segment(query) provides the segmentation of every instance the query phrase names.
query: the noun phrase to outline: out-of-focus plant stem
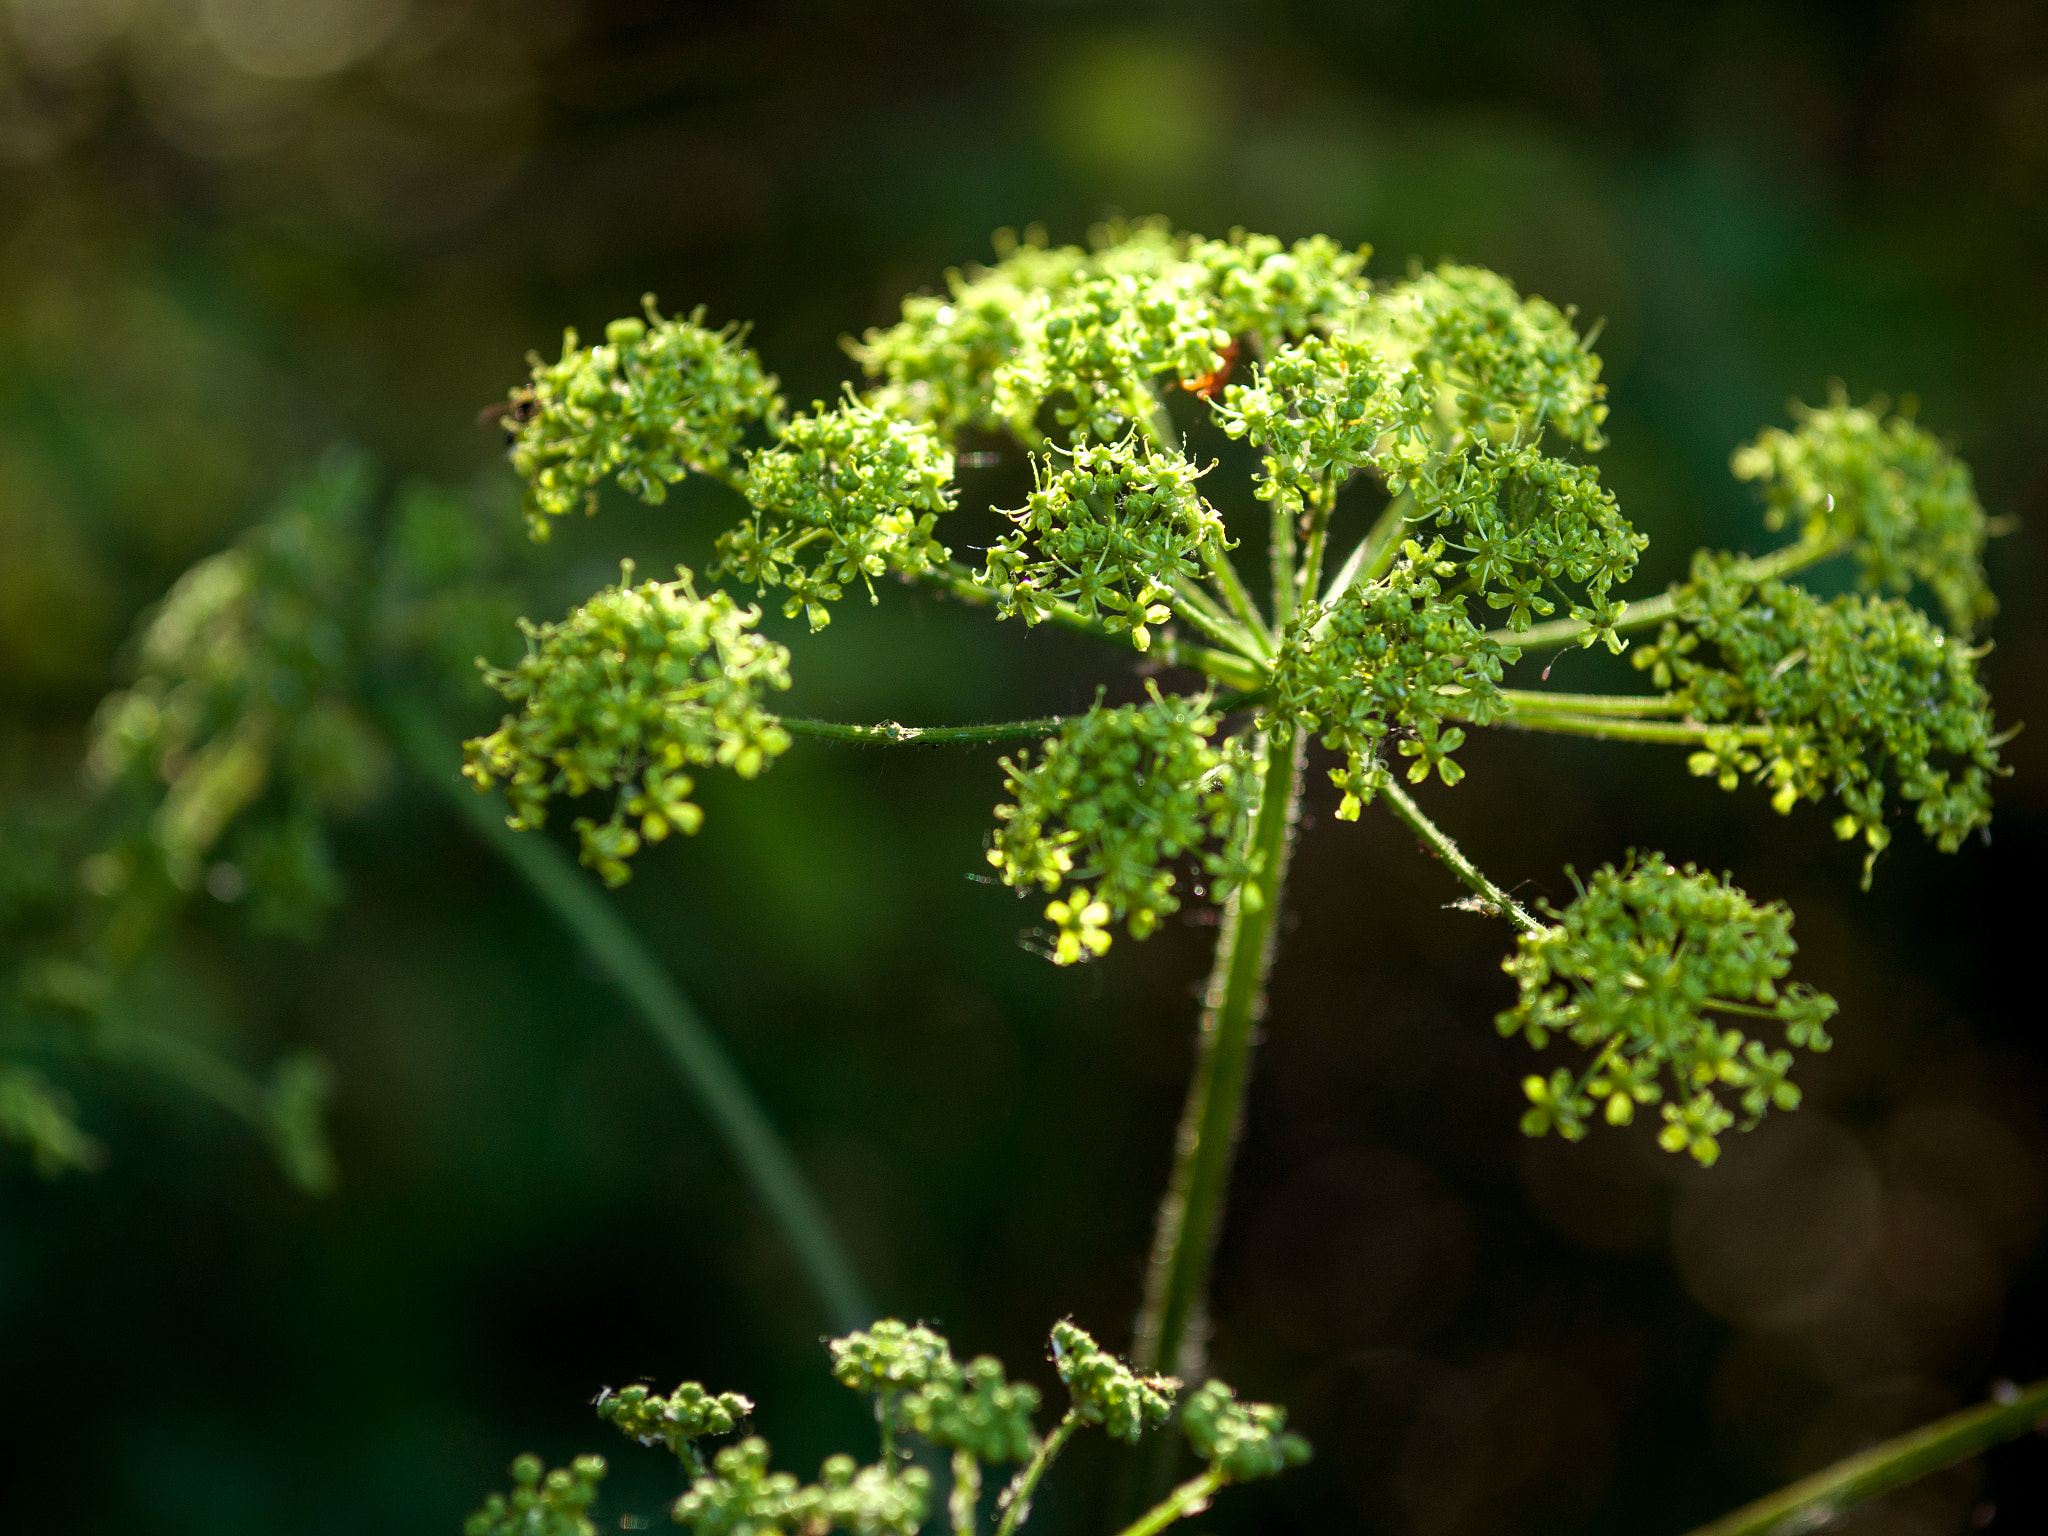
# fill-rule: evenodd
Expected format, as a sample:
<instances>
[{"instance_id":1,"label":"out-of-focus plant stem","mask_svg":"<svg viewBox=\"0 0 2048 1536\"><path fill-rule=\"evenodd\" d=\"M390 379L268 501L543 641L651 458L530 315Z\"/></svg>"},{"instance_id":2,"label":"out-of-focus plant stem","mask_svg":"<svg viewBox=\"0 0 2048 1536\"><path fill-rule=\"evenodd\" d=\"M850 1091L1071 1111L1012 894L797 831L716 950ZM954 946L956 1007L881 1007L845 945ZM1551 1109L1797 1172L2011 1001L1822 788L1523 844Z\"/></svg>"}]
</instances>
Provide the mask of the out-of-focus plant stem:
<instances>
[{"instance_id":1,"label":"out-of-focus plant stem","mask_svg":"<svg viewBox=\"0 0 2048 1536\"><path fill-rule=\"evenodd\" d=\"M444 794L481 838L517 872L549 912L571 933L658 1041L784 1235L835 1329L847 1332L870 1324L877 1315L827 1216L795 1158L730 1057L691 1004L592 882L554 842L507 827L498 801L473 792L458 775L447 745L457 734L440 728L426 711L406 700L388 700L383 711L406 760Z\"/></svg>"}]
</instances>

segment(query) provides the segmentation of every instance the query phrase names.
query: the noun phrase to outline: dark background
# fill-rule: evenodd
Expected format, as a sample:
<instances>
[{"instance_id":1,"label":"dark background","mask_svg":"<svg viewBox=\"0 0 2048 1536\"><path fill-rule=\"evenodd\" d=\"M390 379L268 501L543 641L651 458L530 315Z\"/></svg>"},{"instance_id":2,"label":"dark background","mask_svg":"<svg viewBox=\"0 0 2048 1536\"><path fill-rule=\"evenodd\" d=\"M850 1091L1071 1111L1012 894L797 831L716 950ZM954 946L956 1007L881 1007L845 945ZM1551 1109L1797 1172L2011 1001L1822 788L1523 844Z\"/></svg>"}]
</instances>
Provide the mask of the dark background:
<instances>
[{"instance_id":1,"label":"dark background","mask_svg":"<svg viewBox=\"0 0 2048 1536\"><path fill-rule=\"evenodd\" d=\"M1726 473L1727 452L1799 397L1905 391L1975 465L1986 505L2023 522L1992 556L2004 607L1988 667L2003 720L2048 720L2038 529L2048 509L2048 24L2025 0L1875 5L1414 4L697 6L377 0L12 0L0 9L0 796L61 793L135 615L190 561L221 546L333 440L509 508L510 477L475 418L569 322L591 334L645 291L742 319L797 401L837 388L840 336L892 318L896 298L1032 220L1068 241L1109 210L1374 243L1378 273L1456 255L1600 318L1613 404L1606 475L1652 540L1644 591L1678 573L1694 544L1760 547L1754 502ZM1804 1069L1809 1106L1734 1144L1706 1177L1618 1131L1571 1149L1514 1132L1527 1049L1494 1036L1506 932L1443 905L1459 894L1388 820L1339 825L1314 787L1216 1292L1216 1365L1249 1394L1285 1401L1321 1451L1313 1468L1221 1502L1208 1524L1425 1533L1676 1532L1801 1471L2048 1365L2048 1083L2036 1001L2047 778L2021 735L1992 843L1942 858L1904 829L1869 896L1815 807L1787 818L1686 776L1676 753L1508 736L1473 744L1466 786L1427 799L1490 872L1536 897L1638 844L1697 860L1797 909L1802 975L1842 999L1838 1050ZM641 1375L749 1391L789 1467L867 1443L859 1405L823 1375L823 1317L690 1101L612 993L430 789L409 785L342 830L351 901L317 944L261 943L200 921L175 974L215 1046L253 1064L299 1042L336 1063L339 1194L294 1196L254 1139L203 1103L131 1076L67 1078L113 1157L105 1173L46 1184L11 1154L0 1165L0 1512L9 1530L452 1532L520 1449L611 1454L604 1520L672 1497L672 1473L591 1419L591 1393ZM1122 1345L1183 1082L1208 930L1191 923L1062 973L1017 942L1036 913L972 878L1000 778L993 751L883 753L802 744L757 784L707 783L704 833L649 855L621 903L742 1061L817 1180L880 1300L1052 1387L1043 1328L1064 1313ZM1132 676L1117 658L893 590L796 645L794 712L936 723L1073 707ZM1863 1535L2039 1529L2048 1516L2048 1447L2033 1439L1857 1517ZM656 514L615 506L527 568L528 611L546 617L606 578L620 554L699 560L728 508L692 490ZM1110 1462L1086 1450L1041 1504L1049 1527L1091 1532Z\"/></svg>"}]
</instances>

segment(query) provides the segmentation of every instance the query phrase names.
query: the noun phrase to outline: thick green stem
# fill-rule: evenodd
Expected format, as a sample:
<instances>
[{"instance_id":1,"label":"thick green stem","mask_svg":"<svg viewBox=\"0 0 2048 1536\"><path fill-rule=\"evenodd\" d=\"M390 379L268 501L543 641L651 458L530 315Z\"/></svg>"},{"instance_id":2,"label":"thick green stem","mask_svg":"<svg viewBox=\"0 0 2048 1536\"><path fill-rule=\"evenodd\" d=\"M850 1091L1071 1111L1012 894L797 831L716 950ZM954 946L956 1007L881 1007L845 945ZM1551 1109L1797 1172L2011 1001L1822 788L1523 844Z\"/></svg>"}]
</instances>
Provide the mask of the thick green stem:
<instances>
[{"instance_id":1,"label":"thick green stem","mask_svg":"<svg viewBox=\"0 0 2048 1536\"><path fill-rule=\"evenodd\" d=\"M1378 790L1398 818L1414 832L1430 850L1476 893L1492 914L1505 917L1524 933L1538 933L1545 926L1474 865L1451 838L1436 825L1389 775Z\"/></svg>"},{"instance_id":2,"label":"thick green stem","mask_svg":"<svg viewBox=\"0 0 2048 1536\"><path fill-rule=\"evenodd\" d=\"M1786 576L1831 557L1845 547L1840 541L1830 540L1804 540L1766 555L1738 562L1733 573L1739 580L1758 581ZM1487 638L1502 644L1516 645L1525 652L1576 642L1592 627L1578 620L1562 619L1543 622L1519 631L1503 629L1490 632ZM1642 601L1625 604L1614 626L1617 631L1638 629L1671 618L1677 609L1672 591Z\"/></svg>"},{"instance_id":3,"label":"thick green stem","mask_svg":"<svg viewBox=\"0 0 2048 1536\"><path fill-rule=\"evenodd\" d=\"M1304 752L1304 741L1290 728L1274 732L1265 742L1266 765L1261 804L1248 851L1255 873L1227 902L1198 1038L1198 1060L1176 1140L1174 1167L1160 1209L1132 1357L1140 1370L1167 1370L1195 1380L1203 1368L1200 1329L1211 1265L1241 1123L1257 1024L1261 1018L1296 814Z\"/></svg>"},{"instance_id":4,"label":"thick green stem","mask_svg":"<svg viewBox=\"0 0 2048 1536\"><path fill-rule=\"evenodd\" d=\"M874 724L857 724L778 716L778 723L791 734L822 739L881 745L969 745L1052 735L1072 717L1055 716L979 725L911 727L890 720Z\"/></svg>"},{"instance_id":5,"label":"thick green stem","mask_svg":"<svg viewBox=\"0 0 2048 1536\"><path fill-rule=\"evenodd\" d=\"M995 1536L1012 1536L1017 1527L1029 1518L1031 1497L1044 1473L1082 1423L1077 1411L1071 1408L1039 1445L1031 1460L1017 1474L1000 1498L1001 1516Z\"/></svg>"},{"instance_id":6,"label":"thick green stem","mask_svg":"<svg viewBox=\"0 0 2048 1536\"><path fill-rule=\"evenodd\" d=\"M1227 1477L1212 1468L1174 1489L1171 1494L1122 1531L1118 1536L1150 1536L1179 1520L1201 1512L1216 1492L1227 1483Z\"/></svg>"},{"instance_id":7,"label":"thick green stem","mask_svg":"<svg viewBox=\"0 0 2048 1536\"><path fill-rule=\"evenodd\" d=\"M1690 1536L1782 1536L1831 1528L1852 1507L2039 1428L2048 1428L2048 1379L2021 1389L2009 1389L1992 1402L1962 1411L1861 1452L1692 1532Z\"/></svg>"},{"instance_id":8,"label":"thick green stem","mask_svg":"<svg viewBox=\"0 0 2048 1536\"><path fill-rule=\"evenodd\" d=\"M509 829L497 801L476 793L460 779L443 744L454 739L421 710L395 701L385 710L403 755L425 779L439 788L485 842L518 872L549 912L578 939L586 954L627 1001L655 1037L783 1233L834 1326L848 1331L868 1325L877 1314L796 1160L727 1053L666 973L592 882L558 846L542 837Z\"/></svg>"}]
</instances>

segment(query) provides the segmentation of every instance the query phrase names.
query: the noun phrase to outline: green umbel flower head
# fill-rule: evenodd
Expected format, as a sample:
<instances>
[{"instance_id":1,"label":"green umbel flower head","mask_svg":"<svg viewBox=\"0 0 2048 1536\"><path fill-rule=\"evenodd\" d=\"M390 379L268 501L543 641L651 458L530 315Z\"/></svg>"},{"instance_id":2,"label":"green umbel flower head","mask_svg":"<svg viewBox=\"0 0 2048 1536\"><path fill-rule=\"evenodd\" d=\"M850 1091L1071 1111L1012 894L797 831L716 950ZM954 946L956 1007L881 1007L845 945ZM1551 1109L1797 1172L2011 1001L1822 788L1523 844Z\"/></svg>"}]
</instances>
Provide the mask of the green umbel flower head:
<instances>
[{"instance_id":1,"label":"green umbel flower head","mask_svg":"<svg viewBox=\"0 0 2048 1536\"><path fill-rule=\"evenodd\" d=\"M1988 693L1976 671L1982 655L1901 599L1847 595L1827 601L1787 582L1742 580L1730 556L1696 556L1691 583L1676 589L1678 617L1632 659L1682 704L1688 717L1722 724L1689 759L1691 771L1733 789L1744 776L1769 787L1779 813L1832 793L1843 806L1834 829L1845 840L1860 836L1867 847L1864 887L1891 835L1884 816L1888 786L1912 806L1923 833L1947 853L1991 820L1990 783L2006 773Z\"/></svg>"},{"instance_id":2,"label":"green umbel flower head","mask_svg":"<svg viewBox=\"0 0 2048 1536\"><path fill-rule=\"evenodd\" d=\"M560 623L524 626L529 654L511 669L485 668L487 682L522 709L489 735L466 742L466 773L481 791L504 782L515 828L539 828L552 798L611 789L616 801L609 820L578 819L584 858L612 886L629 878L628 859L646 842L697 830L703 813L688 797L695 785L686 769L716 764L752 779L789 746L789 737L760 703L764 691L789 687L787 651L753 632L759 609L738 606L724 591L698 596L690 571L679 568L676 581L632 584L629 561L618 585L602 590Z\"/></svg>"},{"instance_id":3,"label":"green umbel flower head","mask_svg":"<svg viewBox=\"0 0 2048 1536\"><path fill-rule=\"evenodd\" d=\"M1128 633L1139 651L1149 648L1150 628L1168 621L1177 584L1199 581L1230 549L1220 517L1199 494L1200 471L1176 450L1153 451L1134 433L1112 443L1080 446L1033 459L1037 485L1023 508L1006 513L1017 529L989 548L982 581L995 594L999 613L1036 624L1060 602L1113 633Z\"/></svg>"},{"instance_id":4,"label":"green umbel flower head","mask_svg":"<svg viewBox=\"0 0 2048 1536\"><path fill-rule=\"evenodd\" d=\"M1184 854L1200 851L1209 894L1220 901L1250 875L1230 853L1257 808L1258 776L1241 742L1209 743L1219 722L1206 711L1207 698L1164 697L1154 687L1149 704L1095 709L1069 722L1031 758L1004 759L1006 789L1016 800L995 809L999 825L987 857L1007 885L1060 893L1045 912L1058 933L1053 959L1067 965L1107 951L1110 922L1124 921L1133 938L1143 939L1180 906L1172 863Z\"/></svg>"},{"instance_id":5,"label":"green umbel flower head","mask_svg":"<svg viewBox=\"0 0 2048 1536\"><path fill-rule=\"evenodd\" d=\"M728 573L760 589L775 585L788 589L785 616L805 613L814 632L830 622L826 604L841 598L846 583L862 582L874 599L873 580L889 572L913 576L947 560L950 552L931 535L936 516L953 506L953 453L930 425L895 417L850 396L828 412L821 403L789 423L776 446L750 456L742 484L753 514L719 537L717 573Z\"/></svg>"},{"instance_id":6,"label":"green umbel flower head","mask_svg":"<svg viewBox=\"0 0 2048 1536\"><path fill-rule=\"evenodd\" d=\"M1098 1345L1089 1334L1067 1320L1055 1324L1051 1333L1051 1355L1061 1378L1068 1387L1075 1411L1084 1422L1100 1425L1112 1438L1134 1444L1147 1429L1163 1424L1172 1412L1174 1398L1181 1385L1177 1378L1158 1376L1141 1377Z\"/></svg>"},{"instance_id":7,"label":"green umbel flower head","mask_svg":"<svg viewBox=\"0 0 2048 1536\"><path fill-rule=\"evenodd\" d=\"M1286 1410L1270 1404L1239 1402L1230 1386L1212 1378L1190 1393L1181 1410L1181 1425L1195 1454L1234 1484L1268 1478L1311 1459L1311 1446L1299 1435L1285 1432Z\"/></svg>"},{"instance_id":8,"label":"green umbel flower head","mask_svg":"<svg viewBox=\"0 0 2048 1536\"><path fill-rule=\"evenodd\" d=\"M549 519L577 509L595 511L599 486L614 476L621 487L650 504L665 501L668 486L692 471L723 472L750 424L777 419L782 405L774 376L766 373L735 327L714 331L703 327L701 307L686 320L662 318L648 294L645 317L611 321L602 344L583 349L574 330L565 331L560 359L551 365L532 355L530 383L513 392L506 413L512 465L527 487L526 504L530 530L537 540L548 537Z\"/></svg>"},{"instance_id":9,"label":"green umbel flower head","mask_svg":"<svg viewBox=\"0 0 2048 1536\"><path fill-rule=\"evenodd\" d=\"M1885 416L1883 400L1852 407L1838 384L1825 408L1794 406L1795 430L1769 428L1732 456L1734 474L1764 487L1769 528L1793 527L1804 540L1848 545L1867 589L1906 593L1917 580L1931 590L1953 631L1966 635L1997 611L1982 565L1983 548L1996 529L1977 499L1969 467L1904 414Z\"/></svg>"},{"instance_id":10,"label":"green umbel flower head","mask_svg":"<svg viewBox=\"0 0 2048 1536\"><path fill-rule=\"evenodd\" d=\"M591 1455L577 1457L570 1467L546 1472L540 1458L530 1454L518 1457L509 1468L515 1486L509 1494L492 1494L481 1508L464 1522L464 1536L595 1536L596 1528L588 1512L607 1467L602 1457Z\"/></svg>"},{"instance_id":11,"label":"green umbel flower head","mask_svg":"<svg viewBox=\"0 0 2048 1536\"><path fill-rule=\"evenodd\" d=\"M1794 1109L1801 1094L1788 1079L1793 1057L1723 1022L1726 1018L1771 1020L1792 1047L1824 1052L1832 1043L1824 1024L1838 1009L1833 998L1800 984L1781 985L1797 947L1790 936L1792 915L1781 903L1756 904L1730 882L1649 853L1598 871L1548 928L1523 936L1504 967L1518 981L1520 1000L1496 1020L1502 1035L1521 1034L1539 1051L1557 1033L1592 1053L1592 1063L1576 1077L1568 1069L1526 1079L1525 1133L1536 1136L1552 1130L1573 1141L1583 1136L1598 1103L1610 1124L1627 1124L1637 1105L1663 1102L1660 1144L1710 1165L1719 1155L1718 1135L1737 1122L1723 1096L1734 1096L1750 1129L1772 1108Z\"/></svg>"}]
</instances>

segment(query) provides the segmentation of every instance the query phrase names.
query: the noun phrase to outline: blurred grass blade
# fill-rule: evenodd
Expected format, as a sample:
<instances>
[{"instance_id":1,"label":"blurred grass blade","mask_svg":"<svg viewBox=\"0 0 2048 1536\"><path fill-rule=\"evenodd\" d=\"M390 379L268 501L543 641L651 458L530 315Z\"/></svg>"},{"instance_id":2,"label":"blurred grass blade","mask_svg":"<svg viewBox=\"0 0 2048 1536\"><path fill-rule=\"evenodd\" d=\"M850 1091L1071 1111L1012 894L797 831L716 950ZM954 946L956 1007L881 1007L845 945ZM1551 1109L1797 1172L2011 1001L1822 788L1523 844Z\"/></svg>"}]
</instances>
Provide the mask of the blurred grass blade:
<instances>
[{"instance_id":1,"label":"blurred grass blade","mask_svg":"<svg viewBox=\"0 0 2048 1536\"><path fill-rule=\"evenodd\" d=\"M446 795L477 833L520 874L545 907L570 931L655 1036L779 1226L837 1330L850 1331L872 1323L876 1314L820 1203L782 1137L721 1044L652 955L571 858L547 838L507 828L500 800L475 793L455 773L454 731L441 729L426 712L408 702L390 701L384 711L407 761Z\"/></svg>"},{"instance_id":2,"label":"blurred grass blade","mask_svg":"<svg viewBox=\"0 0 2048 1536\"><path fill-rule=\"evenodd\" d=\"M1852 1456L1690 1533L1694 1536L1787 1536L1830 1528L1850 1507L1894 1490L2048 1424L2048 1379L2021 1389L2006 1388L1989 1403L1961 1411Z\"/></svg>"}]
</instances>

